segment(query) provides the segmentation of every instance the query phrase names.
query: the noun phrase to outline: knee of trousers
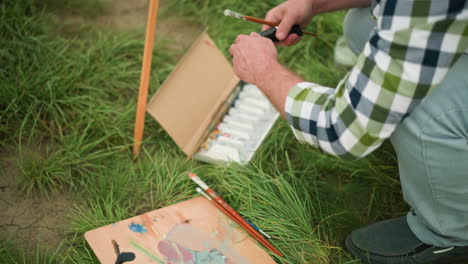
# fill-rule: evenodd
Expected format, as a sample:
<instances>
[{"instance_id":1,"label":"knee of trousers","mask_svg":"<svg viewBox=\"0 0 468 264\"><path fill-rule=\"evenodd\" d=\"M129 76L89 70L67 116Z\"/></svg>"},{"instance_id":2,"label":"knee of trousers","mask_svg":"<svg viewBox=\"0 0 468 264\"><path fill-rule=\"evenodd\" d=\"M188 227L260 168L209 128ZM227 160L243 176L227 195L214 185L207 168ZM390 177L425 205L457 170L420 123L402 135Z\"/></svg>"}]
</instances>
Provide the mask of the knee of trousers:
<instances>
[{"instance_id":1,"label":"knee of trousers","mask_svg":"<svg viewBox=\"0 0 468 264\"><path fill-rule=\"evenodd\" d=\"M375 28L376 24L376 20L372 18L371 12L371 8L353 8L348 11L346 15L344 20L343 27L344 36L348 45L355 55L359 55L362 51L369 38L371 31Z\"/></svg>"},{"instance_id":2,"label":"knee of trousers","mask_svg":"<svg viewBox=\"0 0 468 264\"><path fill-rule=\"evenodd\" d=\"M454 65L440 85L399 125L391 139L398 156L401 182L405 199L417 213L417 217L435 234L439 234L439 245L444 241L448 244L468 245L468 104L468 77L465 72L468 67L468 56L463 55Z\"/></svg>"}]
</instances>

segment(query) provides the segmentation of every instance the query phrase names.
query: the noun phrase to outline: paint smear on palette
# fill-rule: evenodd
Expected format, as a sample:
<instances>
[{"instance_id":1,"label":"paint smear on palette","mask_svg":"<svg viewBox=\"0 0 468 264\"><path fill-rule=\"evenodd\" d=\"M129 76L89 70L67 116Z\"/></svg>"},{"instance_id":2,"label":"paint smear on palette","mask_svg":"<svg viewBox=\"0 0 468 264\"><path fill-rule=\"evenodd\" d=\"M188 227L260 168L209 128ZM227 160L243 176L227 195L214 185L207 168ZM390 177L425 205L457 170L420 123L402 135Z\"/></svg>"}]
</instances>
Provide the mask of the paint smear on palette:
<instances>
[{"instance_id":1,"label":"paint smear on palette","mask_svg":"<svg viewBox=\"0 0 468 264\"><path fill-rule=\"evenodd\" d=\"M214 249L201 251L197 251L186 248L176 243L169 240L163 240L158 244L158 248L161 254L165 256L170 263L179 264L228 264L227 257L222 254L218 249Z\"/></svg>"},{"instance_id":2,"label":"paint smear on palette","mask_svg":"<svg viewBox=\"0 0 468 264\"><path fill-rule=\"evenodd\" d=\"M140 224L131 223L129 226L129 229L134 232L142 234L148 232L145 226L144 226Z\"/></svg>"},{"instance_id":3,"label":"paint smear on palette","mask_svg":"<svg viewBox=\"0 0 468 264\"><path fill-rule=\"evenodd\" d=\"M148 257L155 262L159 264L167 264L166 262L162 260L152 252L149 250L145 248L136 242L134 241L130 241L130 244L136 249ZM169 264L171 264L170 262Z\"/></svg>"},{"instance_id":4,"label":"paint smear on palette","mask_svg":"<svg viewBox=\"0 0 468 264\"><path fill-rule=\"evenodd\" d=\"M222 237L212 234L208 235L203 231L192 225L188 224L182 224L176 225L158 245L158 250L166 259L169 263L180 264L249 264L249 261L239 254L233 247L233 242L245 239L241 236L235 237L234 229L226 224L222 224L221 228L226 230Z\"/></svg>"}]
</instances>

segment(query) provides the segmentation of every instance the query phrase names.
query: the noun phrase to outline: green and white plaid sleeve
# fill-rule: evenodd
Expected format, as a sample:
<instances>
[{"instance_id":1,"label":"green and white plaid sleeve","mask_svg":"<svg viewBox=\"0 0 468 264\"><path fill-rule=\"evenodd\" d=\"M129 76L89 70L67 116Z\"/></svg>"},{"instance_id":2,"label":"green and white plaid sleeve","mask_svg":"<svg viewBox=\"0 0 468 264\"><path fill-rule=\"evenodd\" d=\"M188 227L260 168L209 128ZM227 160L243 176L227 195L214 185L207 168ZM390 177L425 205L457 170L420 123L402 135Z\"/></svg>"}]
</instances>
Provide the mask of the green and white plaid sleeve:
<instances>
[{"instance_id":1,"label":"green and white plaid sleeve","mask_svg":"<svg viewBox=\"0 0 468 264\"><path fill-rule=\"evenodd\" d=\"M381 145L384 140L390 136L400 122L413 110L430 91L440 83L450 68L468 46L468 5L466 0L389 0L382 1L377 16L377 25L363 51L359 56L356 64L335 89L321 86L313 83L300 83L291 89L285 104L286 115L297 139L314 145L326 152L348 159L360 158L370 153Z\"/></svg>"}]
</instances>

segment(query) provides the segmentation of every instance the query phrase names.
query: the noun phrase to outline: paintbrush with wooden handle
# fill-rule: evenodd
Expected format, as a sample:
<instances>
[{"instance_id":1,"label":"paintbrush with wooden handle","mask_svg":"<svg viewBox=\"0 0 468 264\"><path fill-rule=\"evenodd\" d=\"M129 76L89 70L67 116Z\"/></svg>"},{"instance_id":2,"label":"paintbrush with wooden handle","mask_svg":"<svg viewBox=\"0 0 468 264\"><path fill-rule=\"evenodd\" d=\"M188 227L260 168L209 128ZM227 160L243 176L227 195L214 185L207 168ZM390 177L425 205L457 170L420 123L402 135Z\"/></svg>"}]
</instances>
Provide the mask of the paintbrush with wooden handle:
<instances>
[{"instance_id":1,"label":"paintbrush with wooden handle","mask_svg":"<svg viewBox=\"0 0 468 264\"><path fill-rule=\"evenodd\" d=\"M193 181L205 192L211 197L212 203L216 203L215 205L224 213L230 218L237 223L242 227L250 234L260 243L267 248L277 255L283 257L284 255L277 249L256 230L252 226L247 223L243 217L239 214L231 207L215 192L199 178L196 174L188 172L187 174L191 179Z\"/></svg>"},{"instance_id":2,"label":"paintbrush with wooden handle","mask_svg":"<svg viewBox=\"0 0 468 264\"><path fill-rule=\"evenodd\" d=\"M269 21L253 17L249 16L246 16L228 9L227 8L224 12L224 15L227 16L233 17L238 19L245 20L261 24L267 25L272 27L276 27L280 24L278 23ZM308 35L316 37L318 37L318 35L313 33L303 31L302 33Z\"/></svg>"}]
</instances>

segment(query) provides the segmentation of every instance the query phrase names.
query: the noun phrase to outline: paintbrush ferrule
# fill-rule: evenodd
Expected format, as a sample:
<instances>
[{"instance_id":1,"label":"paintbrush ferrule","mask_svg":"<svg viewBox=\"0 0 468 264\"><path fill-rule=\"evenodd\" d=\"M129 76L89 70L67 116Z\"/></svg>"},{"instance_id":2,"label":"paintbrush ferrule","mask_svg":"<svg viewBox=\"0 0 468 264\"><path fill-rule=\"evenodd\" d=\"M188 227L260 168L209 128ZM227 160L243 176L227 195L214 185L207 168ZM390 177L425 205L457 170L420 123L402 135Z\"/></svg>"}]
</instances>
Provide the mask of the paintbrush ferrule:
<instances>
[{"instance_id":1,"label":"paintbrush ferrule","mask_svg":"<svg viewBox=\"0 0 468 264\"><path fill-rule=\"evenodd\" d=\"M201 189L202 188L197 187L196 190L196 191L202 195L203 196L210 201L212 201L212 198Z\"/></svg>"}]
</instances>

